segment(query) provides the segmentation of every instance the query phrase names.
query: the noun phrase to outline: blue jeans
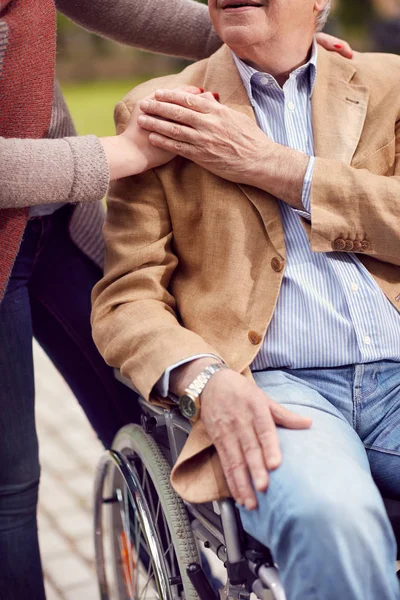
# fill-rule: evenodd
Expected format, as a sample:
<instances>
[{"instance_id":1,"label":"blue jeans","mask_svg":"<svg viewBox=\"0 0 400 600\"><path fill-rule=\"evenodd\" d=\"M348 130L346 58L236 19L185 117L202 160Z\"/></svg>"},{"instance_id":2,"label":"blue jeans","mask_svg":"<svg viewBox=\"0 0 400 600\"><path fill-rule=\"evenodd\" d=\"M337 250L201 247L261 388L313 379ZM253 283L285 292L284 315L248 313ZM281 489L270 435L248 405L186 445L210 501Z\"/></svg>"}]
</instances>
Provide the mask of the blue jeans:
<instances>
[{"instance_id":1,"label":"blue jeans","mask_svg":"<svg viewBox=\"0 0 400 600\"><path fill-rule=\"evenodd\" d=\"M28 223L20 251L11 276L6 294L0 306L0 594L1 600L41 600L45 599L37 535L36 510L40 469L34 414L34 379L32 353L32 340L33 334L69 384L104 445L109 446L117 430L126 423L138 420L138 407L135 394L115 380L112 369L105 365L92 340L90 322L91 303L90 299L91 289L101 276L101 272L72 242L68 233L68 223L71 207L65 207L50 216L34 219Z\"/></svg>"},{"instance_id":2,"label":"blue jeans","mask_svg":"<svg viewBox=\"0 0 400 600\"><path fill-rule=\"evenodd\" d=\"M271 398L293 411L313 419L312 429L302 431L278 430L283 457L283 464L271 474L269 487L266 493L258 495L259 507L254 513L239 508L244 530L269 547L279 567L288 600L400 600L399 584L394 569L396 545L378 487L385 496L400 497L400 364L391 361L339 368L269 371L255 373L256 384Z\"/></svg>"}]
</instances>

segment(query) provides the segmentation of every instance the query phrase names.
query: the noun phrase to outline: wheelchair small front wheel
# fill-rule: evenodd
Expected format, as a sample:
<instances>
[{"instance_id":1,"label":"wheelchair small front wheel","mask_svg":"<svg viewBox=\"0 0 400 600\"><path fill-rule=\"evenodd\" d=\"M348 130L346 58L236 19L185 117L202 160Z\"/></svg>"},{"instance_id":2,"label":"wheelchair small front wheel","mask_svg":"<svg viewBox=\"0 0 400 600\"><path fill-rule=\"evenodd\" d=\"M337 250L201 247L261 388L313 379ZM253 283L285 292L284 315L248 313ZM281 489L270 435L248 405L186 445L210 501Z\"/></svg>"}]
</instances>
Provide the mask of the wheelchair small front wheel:
<instances>
[{"instance_id":1,"label":"wheelchair small front wheel","mask_svg":"<svg viewBox=\"0 0 400 600\"><path fill-rule=\"evenodd\" d=\"M170 486L170 467L154 440L137 425L128 425L119 432L113 444L113 450L105 453L99 465L96 479L95 502L95 534L96 564L101 596L101 600L198 600L198 596L187 576L188 565L199 560L197 547L184 504Z\"/></svg>"}]
</instances>

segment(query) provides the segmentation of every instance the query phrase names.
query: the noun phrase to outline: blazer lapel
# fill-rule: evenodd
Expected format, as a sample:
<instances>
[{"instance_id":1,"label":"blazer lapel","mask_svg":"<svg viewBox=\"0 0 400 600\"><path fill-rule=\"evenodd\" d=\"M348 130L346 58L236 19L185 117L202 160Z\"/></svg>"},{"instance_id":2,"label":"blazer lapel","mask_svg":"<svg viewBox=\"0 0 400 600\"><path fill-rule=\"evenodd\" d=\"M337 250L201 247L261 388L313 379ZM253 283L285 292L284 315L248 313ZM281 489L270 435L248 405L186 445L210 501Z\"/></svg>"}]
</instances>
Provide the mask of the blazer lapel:
<instances>
[{"instance_id":1,"label":"blazer lapel","mask_svg":"<svg viewBox=\"0 0 400 600\"><path fill-rule=\"evenodd\" d=\"M230 49L225 45L213 55L209 59L203 87L207 90L218 91L221 103L233 109L246 115L256 121L255 115L235 64ZM268 235L277 252L282 258L286 258L284 235L278 203L275 197L255 187L247 185L237 185L258 211Z\"/></svg>"},{"instance_id":2,"label":"blazer lapel","mask_svg":"<svg viewBox=\"0 0 400 600\"><path fill-rule=\"evenodd\" d=\"M316 83L312 98L313 125L314 135L315 155L322 158L329 158L350 164L358 145L365 121L369 97L368 88L351 83L356 71L351 61L343 59L319 47ZM219 92L221 103L256 120L254 112L233 60L230 49L225 45L209 59L204 82L205 89ZM240 189L259 212L268 235L277 252L284 258L286 257L284 235L278 203L275 197L253 186L239 185Z\"/></svg>"},{"instance_id":3,"label":"blazer lapel","mask_svg":"<svg viewBox=\"0 0 400 600\"><path fill-rule=\"evenodd\" d=\"M351 83L356 71L351 61L339 57L319 47L316 82L312 98L312 103L315 155L318 157L332 159L350 164L359 143L365 120L368 106L369 94L368 88Z\"/></svg>"}]
</instances>

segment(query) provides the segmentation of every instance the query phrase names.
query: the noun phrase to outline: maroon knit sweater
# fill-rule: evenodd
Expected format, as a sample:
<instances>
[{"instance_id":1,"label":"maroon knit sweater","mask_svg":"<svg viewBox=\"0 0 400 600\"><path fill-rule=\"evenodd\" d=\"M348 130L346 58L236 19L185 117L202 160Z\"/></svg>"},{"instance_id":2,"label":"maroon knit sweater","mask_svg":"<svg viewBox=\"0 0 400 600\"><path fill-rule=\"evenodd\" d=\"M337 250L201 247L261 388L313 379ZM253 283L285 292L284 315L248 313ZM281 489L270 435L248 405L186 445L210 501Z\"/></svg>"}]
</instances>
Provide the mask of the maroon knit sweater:
<instances>
[{"instance_id":1,"label":"maroon knit sweater","mask_svg":"<svg viewBox=\"0 0 400 600\"><path fill-rule=\"evenodd\" d=\"M0 136L12 138L44 138L50 125L53 95L56 36L56 14L53 0L0 0L0 27L2 43L0 47ZM24 209L2 209L0 213L0 301L4 294L9 276L19 249L27 218L28 211Z\"/></svg>"}]
</instances>

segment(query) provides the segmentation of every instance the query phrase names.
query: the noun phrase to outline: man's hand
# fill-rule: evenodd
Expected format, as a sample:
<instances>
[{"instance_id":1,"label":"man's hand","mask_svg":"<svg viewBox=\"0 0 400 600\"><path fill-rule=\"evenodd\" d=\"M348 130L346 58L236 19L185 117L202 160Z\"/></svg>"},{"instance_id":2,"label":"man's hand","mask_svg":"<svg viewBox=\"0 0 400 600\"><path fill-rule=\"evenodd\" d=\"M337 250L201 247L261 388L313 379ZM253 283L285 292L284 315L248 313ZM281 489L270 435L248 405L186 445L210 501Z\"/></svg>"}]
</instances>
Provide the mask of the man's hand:
<instances>
[{"instance_id":1,"label":"man's hand","mask_svg":"<svg viewBox=\"0 0 400 600\"><path fill-rule=\"evenodd\" d=\"M251 381L233 370L225 369L216 373L207 384L201 396L201 410L200 417L210 438L216 447L228 485L235 500L250 510L255 509L257 504L254 488L258 491L265 491L269 481L268 471L278 468L282 460L276 428L277 425L293 429L305 429L311 427L311 420L295 414L273 401ZM175 370L171 375L171 390L180 395L207 364L215 363L215 359L206 358L194 361Z\"/></svg>"},{"instance_id":2,"label":"man's hand","mask_svg":"<svg viewBox=\"0 0 400 600\"><path fill-rule=\"evenodd\" d=\"M250 510L257 508L257 501L253 486L258 491L265 491L269 483L268 471L278 468L282 460L276 428L276 424L291 429L303 429L311 427L311 420L292 413L272 400L252 382L236 372L229 370L223 370L214 375L205 388L201 400L201 418L207 431L217 450L231 492L236 501Z\"/></svg>"},{"instance_id":3,"label":"man's hand","mask_svg":"<svg viewBox=\"0 0 400 600\"><path fill-rule=\"evenodd\" d=\"M139 117L138 121L141 127L151 132L149 141L160 149L186 157L215 174L235 182L247 183L249 169L254 170L266 160L276 145L263 133L254 120L247 116L222 105L214 98L197 97L185 92L169 90L157 90L153 99L146 99L140 103L140 109L147 114Z\"/></svg>"},{"instance_id":4,"label":"man's hand","mask_svg":"<svg viewBox=\"0 0 400 600\"><path fill-rule=\"evenodd\" d=\"M303 208L301 202L304 179L309 158L300 152L273 142L258 126L255 120L244 114L220 104L216 99L174 90L157 90L153 99L145 99L139 106L145 114L138 118L139 125L151 133L149 137L150 142L158 148L168 152L181 155L222 178L238 183L256 186L272 194L296 208Z\"/></svg>"}]
</instances>

